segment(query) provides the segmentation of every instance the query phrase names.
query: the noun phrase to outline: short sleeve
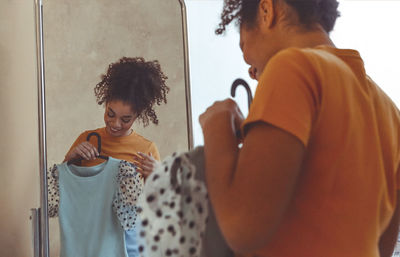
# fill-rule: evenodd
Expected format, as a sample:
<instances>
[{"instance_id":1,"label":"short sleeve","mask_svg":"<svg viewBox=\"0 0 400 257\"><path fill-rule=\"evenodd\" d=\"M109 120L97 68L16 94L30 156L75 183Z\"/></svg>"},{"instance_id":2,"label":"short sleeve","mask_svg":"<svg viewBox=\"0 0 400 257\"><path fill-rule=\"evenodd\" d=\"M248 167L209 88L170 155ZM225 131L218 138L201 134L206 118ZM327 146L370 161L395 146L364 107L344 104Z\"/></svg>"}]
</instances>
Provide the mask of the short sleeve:
<instances>
[{"instance_id":1,"label":"short sleeve","mask_svg":"<svg viewBox=\"0 0 400 257\"><path fill-rule=\"evenodd\" d=\"M142 192L144 184L144 180L142 175L136 171L136 167L135 165L125 161L121 161L119 167L117 178L118 188L113 201L113 208L124 230L128 230L134 228L136 221L137 214L136 211L136 203L139 197Z\"/></svg>"},{"instance_id":2,"label":"short sleeve","mask_svg":"<svg viewBox=\"0 0 400 257\"><path fill-rule=\"evenodd\" d=\"M148 152L152 154L152 155L156 160L160 161L160 155L158 150L155 144L155 143L152 142L148 151Z\"/></svg>"},{"instance_id":3,"label":"short sleeve","mask_svg":"<svg viewBox=\"0 0 400 257\"><path fill-rule=\"evenodd\" d=\"M314 69L303 52L299 49L292 48L278 53L269 61L262 74L259 80L254 99L249 111L249 114L242 126L245 135L248 125L259 121L271 124L290 133L295 136L306 146L308 142L313 121L317 113L319 102L318 87L319 89L318 80Z\"/></svg>"},{"instance_id":4,"label":"short sleeve","mask_svg":"<svg viewBox=\"0 0 400 257\"><path fill-rule=\"evenodd\" d=\"M48 171L47 173L48 189L48 213L49 217L53 218L58 216L59 206L59 199L60 201L59 192L59 178L57 165L53 165Z\"/></svg>"}]
</instances>

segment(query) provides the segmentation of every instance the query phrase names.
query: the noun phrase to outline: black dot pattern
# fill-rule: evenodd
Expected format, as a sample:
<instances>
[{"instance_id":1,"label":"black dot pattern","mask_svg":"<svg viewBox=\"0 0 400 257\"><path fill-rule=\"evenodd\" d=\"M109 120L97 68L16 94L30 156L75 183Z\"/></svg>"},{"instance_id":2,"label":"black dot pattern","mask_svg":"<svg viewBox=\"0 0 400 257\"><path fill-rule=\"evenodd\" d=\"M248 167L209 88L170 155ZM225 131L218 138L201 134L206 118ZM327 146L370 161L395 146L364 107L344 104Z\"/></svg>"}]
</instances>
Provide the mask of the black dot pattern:
<instances>
[{"instance_id":1,"label":"black dot pattern","mask_svg":"<svg viewBox=\"0 0 400 257\"><path fill-rule=\"evenodd\" d=\"M48 213L49 217L53 218L54 217L58 217L59 203L60 198L59 193L59 182L58 184L59 179L57 165L52 165L54 166L50 167L47 173L48 191Z\"/></svg>"},{"instance_id":2,"label":"black dot pattern","mask_svg":"<svg viewBox=\"0 0 400 257\"><path fill-rule=\"evenodd\" d=\"M126 161L121 161L119 166L119 170L118 174L117 179L119 186L113 201L113 208L117 215L122 227L126 230L134 228L136 224L137 213L139 212L136 205L137 201L143 190L144 185L144 181L143 177L140 173L136 171L136 166L133 164Z\"/></svg>"},{"instance_id":3,"label":"black dot pattern","mask_svg":"<svg viewBox=\"0 0 400 257\"><path fill-rule=\"evenodd\" d=\"M151 256L170 256L185 257L189 256L199 257L201 253L201 247L208 214L208 205L207 192L204 183L195 178L195 168L185 154L176 154L166 158L160 167L153 171L151 175L147 178L142 194L139 198L137 205L141 210L139 214L141 221L149 221L141 229L144 233L140 234L143 245L151 247L144 248L140 253L140 257Z\"/></svg>"}]
</instances>

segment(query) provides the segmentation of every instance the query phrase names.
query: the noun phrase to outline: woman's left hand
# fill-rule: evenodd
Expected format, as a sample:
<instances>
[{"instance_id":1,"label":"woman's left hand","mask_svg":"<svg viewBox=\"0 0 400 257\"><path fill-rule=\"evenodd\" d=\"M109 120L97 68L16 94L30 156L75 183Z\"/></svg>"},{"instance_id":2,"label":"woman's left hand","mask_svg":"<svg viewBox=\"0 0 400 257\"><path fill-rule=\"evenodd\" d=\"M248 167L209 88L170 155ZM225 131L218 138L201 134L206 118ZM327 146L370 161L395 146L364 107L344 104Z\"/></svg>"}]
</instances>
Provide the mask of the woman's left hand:
<instances>
[{"instance_id":1,"label":"woman's left hand","mask_svg":"<svg viewBox=\"0 0 400 257\"><path fill-rule=\"evenodd\" d=\"M216 139L216 140L220 140L230 134L236 136L236 131L239 130L242 123L244 119L244 117L235 101L231 99L227 99L225 100L216 102L211 106L199 117L199 121L203 131L204 136L210 136Z\"/></svg>"},{"instance_id":2,"label":"woman's left hand","mask_svg":"<svg viewBox=\"0 0 400 257\"><path fill-rule=\"evenodd\" d=\"M159 161L155 160L151 153L147 154L139 152L134 156L135 164L136 164L138 168L138 172L142 174L144 176L145 180L155 168L159 165Z\"/></svg>"}]
</instances>

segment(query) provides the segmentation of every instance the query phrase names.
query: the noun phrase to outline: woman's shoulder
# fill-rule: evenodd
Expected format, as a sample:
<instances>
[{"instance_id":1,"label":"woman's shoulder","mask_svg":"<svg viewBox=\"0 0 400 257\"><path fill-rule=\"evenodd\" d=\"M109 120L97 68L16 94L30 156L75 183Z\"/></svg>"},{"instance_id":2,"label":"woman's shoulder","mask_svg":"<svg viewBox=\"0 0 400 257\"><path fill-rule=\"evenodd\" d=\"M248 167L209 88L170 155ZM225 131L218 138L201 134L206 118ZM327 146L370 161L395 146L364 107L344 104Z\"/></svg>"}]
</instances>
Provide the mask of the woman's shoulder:
<instances>
[{"instance_id":1,"label":"woman's shoulder","mask_svg":"<svg viewBox=\"0 0 400 257\"><path fill-rule=\"evenodd\" d=\"M274 62L294 60L297 62L306 61L310 61L310 59L324 59L328 56L331 57L336 55L335 53L339 51L341 49L337 49L333 47L323 46L319 46L315 47L304 48L294 47L290 47L282 50L278 52L272 57L270 61Z\"/></svg>"},{"instance_id":2,"label":"woman's shoulder","mask_svg":"<svg viewBox=\"0 0 400 257\"><path fill-rule=\"evenodd\" d=\"M136 145L140 145L144 152L146 153L151 152L154 157L155 158L159 161L160 157L158 149L156 144L152 141L139 134L138 134L134 132L133 131L131 135Z\"/></svg>"},{"instance_id":3,"label":"woman's shoulder","mask_svg":"<svg viewBox=\"0 0 400 257\"><path fill-rule=\"evenodd\" d=\"M282 50L276 53L268 62L265 68L263 73L273 74L277 74L282 77L286 77L288 73L292 72L296 74L306 74L313 73L321 67L321 64L332 64L332 61L338 59L334 54L321 48L305 48L291 47Z\"/></svg>"},{"instance_id":4,"label":"woman's shoulder","mask_svg":"<svg viewBox=\"0 0 400 257\"><path fill-rule=\"evenodd\" d=\"M297 63L304 61L307 61L307 59L316 54L315 49L309 48L305 48L291 47L282 50L278 52L271 58L270 63L273 64L284 62L290 62L294 61Z\"/></svg>"},{"instance_id":5,"label":"woman's shoulder","mask_svg":"<svg viewBox=\"0 0 400 257\"><path fill-rule=\"evenodd\" d=\"M154 144L154 142L143 136L139 134L134 131L133 131L130 136L131 138L144 144L151 145L149 144Z\"/></svg>"}]
</instances>

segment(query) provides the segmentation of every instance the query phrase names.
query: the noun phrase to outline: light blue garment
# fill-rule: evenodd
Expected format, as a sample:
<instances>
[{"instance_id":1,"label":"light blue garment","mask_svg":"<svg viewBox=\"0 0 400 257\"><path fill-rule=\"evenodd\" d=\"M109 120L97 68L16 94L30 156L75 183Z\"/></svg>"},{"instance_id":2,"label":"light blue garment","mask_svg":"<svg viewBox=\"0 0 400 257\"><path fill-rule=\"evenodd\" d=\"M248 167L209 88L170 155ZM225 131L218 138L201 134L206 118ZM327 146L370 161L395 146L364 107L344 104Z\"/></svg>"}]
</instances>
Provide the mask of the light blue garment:
<instances>
[{"instance_id":1,"label":"light blue garment","mask_svg":"<svg viewBox=\"0 0 400 257\"><path fill-rule=\"evenodd\" d=\"M112 207L113 198L118 186L117 177L120 161L110 157L109 160L99 165L91 167L81 167L64 163L57 166L59 171L59 188L60 196L59 217L61 241L60 257L127 257L124 234L124 231Z\"/></svg>"},{"instance_id":2,"label":"light blue garment","mask_svg":"<svg viewBox=\"0 0 400 257\"><path fill-rule=\"evenodd\" d=\"M140 238L139 236L141 223L139 219L137 217L135 226L133 229L127 230L125 232L125 238L127 251L128 257L138 257L140 256L139 251L139 246Z\"/></svg>"}]
</instances>

